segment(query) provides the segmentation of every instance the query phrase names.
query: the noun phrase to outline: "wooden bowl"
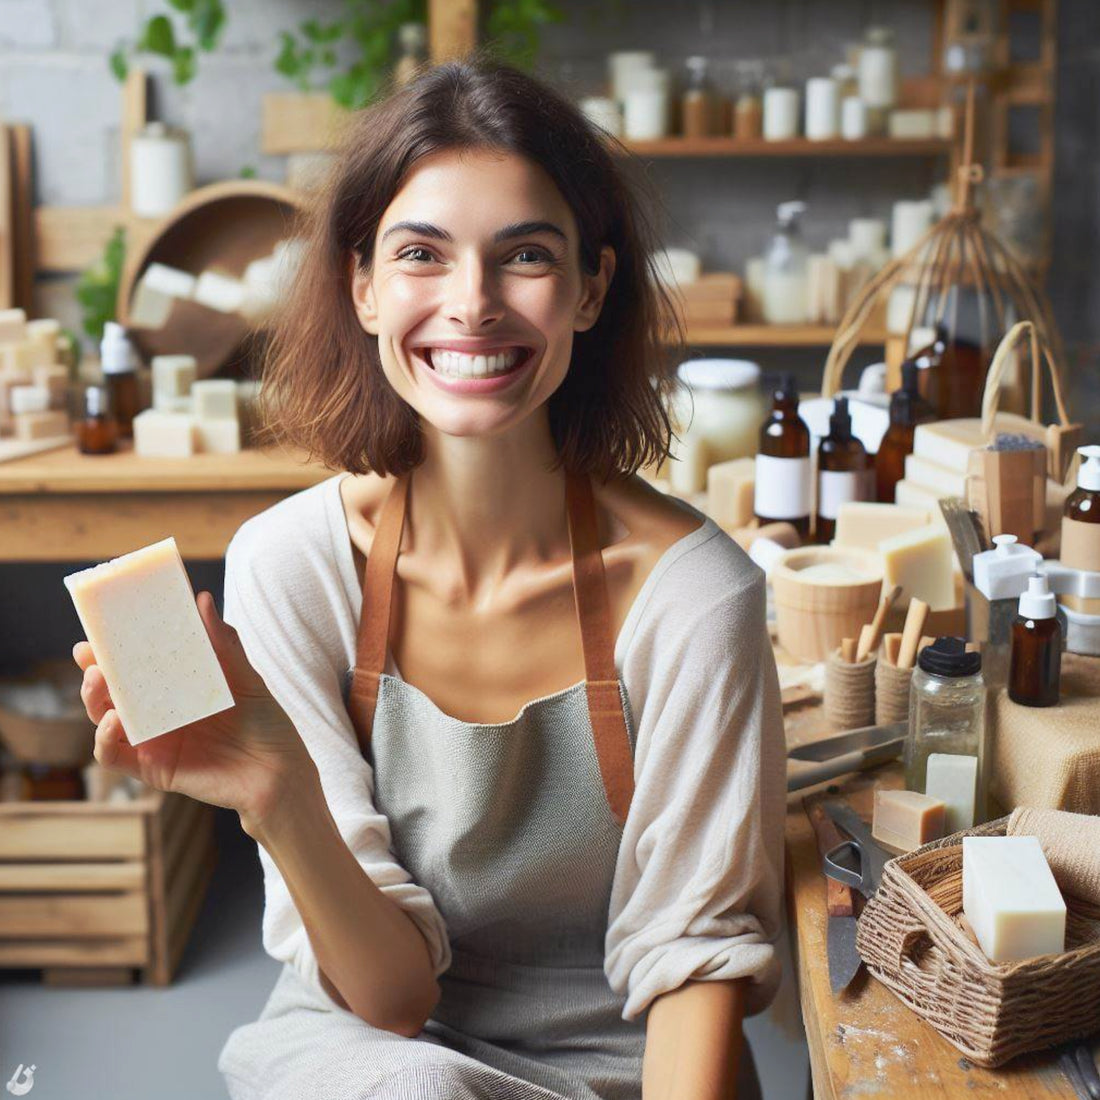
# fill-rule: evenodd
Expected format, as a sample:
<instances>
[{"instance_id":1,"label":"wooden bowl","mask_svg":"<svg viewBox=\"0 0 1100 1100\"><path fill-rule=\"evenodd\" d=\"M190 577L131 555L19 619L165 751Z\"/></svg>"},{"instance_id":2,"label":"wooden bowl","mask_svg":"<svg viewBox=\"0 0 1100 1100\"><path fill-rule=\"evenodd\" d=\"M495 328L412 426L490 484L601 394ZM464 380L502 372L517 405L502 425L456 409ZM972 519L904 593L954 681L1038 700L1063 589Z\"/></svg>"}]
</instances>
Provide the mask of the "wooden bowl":
<instances>
[{"instance_id":1,"label":"wooden bowl","mask_svg":"<svg viewBox=\"0 0 1100 1100\"><path fill-rule=\"evenodd\" d=\"M0 743L21 763L49 765L61 767L81 767L93 758L95 727L85 713L79 697L81 673L72 662L50 661L35 666L27 676L5 677L0 681ZM49 683L61 691L66 701L72 704L72 711L57 717L35 717L14 708L3 689L16 684L28 684L36 681Z\"/></svg>"},{"instance_id":2,"label":"wooden bowl","mask_svg":"<svg viewBox=\"0 0 1100 1100\"><path fill-rule=\"evenodd\" d=\"M881 596L883 573L881 557L875 552L852 548L810 546L787 551L778 559L770 574L775 599L778 641L786 652L800 659L813 662L822 661L847 637L858 638L861 626L873 618Z\"/></svg>"},{"instance_id":3,"label":"wooden bowl","mask_svg":"<svg viewBox=\"0 0 1100 1100\"><path fill-rule=\"evenodd\" d=\"M154 355L187 353L196 357L196 375L203 379L219 372L247 377L256 329L242 315L217 311L187 299L175 302L165 325L156 329L130 327L129 308L139 277L155 261L197 275L211 267L240 278L251 261L270 255L276 242L297 235L306 202L301 194L279 184L256 180L233 180L210 185L191 192L166 218L158 230L136 254L128 258L119 289L118 312L120 322L128 327L134 344L147 361Z\"/></svg>"}]
</instances>

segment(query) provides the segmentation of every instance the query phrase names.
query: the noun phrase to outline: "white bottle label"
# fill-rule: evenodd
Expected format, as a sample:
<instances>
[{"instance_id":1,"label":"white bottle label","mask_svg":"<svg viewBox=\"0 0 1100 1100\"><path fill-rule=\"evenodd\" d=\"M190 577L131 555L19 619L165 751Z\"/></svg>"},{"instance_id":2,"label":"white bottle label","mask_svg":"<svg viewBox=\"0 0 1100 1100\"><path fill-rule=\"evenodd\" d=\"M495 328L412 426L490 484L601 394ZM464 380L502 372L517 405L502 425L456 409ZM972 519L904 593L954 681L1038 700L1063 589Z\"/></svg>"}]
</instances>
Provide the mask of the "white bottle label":
<instances>
[{"instance_id":1,"label":"white bottle label","mask_svg":"<svg viewBox=\"0 0 1100 1100\"><path fill-rule=\"evenodd\" d=\"M836 471L822 470L819 475L819 488L818 513L823 519L834 520L838 517L840 505L844 503L869 499L868 471Z\"/></svg>"},{"instance_id":2,"label":"white bottle label","mask_svg":"<svg viewBox=\"0 0 1100 1100\"><path fill-rule=\"evenodd\" d=\"M755 463L754 511L756 515L779 520L799 519L811 515L812 477L809 457L788 458L757 454Z\"/></svg>"}]
</instances>

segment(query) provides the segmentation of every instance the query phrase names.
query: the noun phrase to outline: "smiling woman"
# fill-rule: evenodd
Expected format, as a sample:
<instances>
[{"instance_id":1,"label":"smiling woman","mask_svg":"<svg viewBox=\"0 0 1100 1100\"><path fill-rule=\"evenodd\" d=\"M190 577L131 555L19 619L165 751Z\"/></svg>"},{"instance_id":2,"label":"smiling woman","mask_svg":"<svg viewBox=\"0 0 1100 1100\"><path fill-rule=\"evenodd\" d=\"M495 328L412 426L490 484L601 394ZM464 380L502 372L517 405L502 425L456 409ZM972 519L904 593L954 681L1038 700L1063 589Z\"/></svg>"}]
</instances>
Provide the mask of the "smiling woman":
<instances>
[{"instance_id":1,"label":"smiling woman","mask_svg":"<svg viewBox=\"0 0 1100 1100\"><path fill-rule=\"evenodd\" d=\"M444 64L358 117L315 216L306 257L274 333L263 386L270 437L302 445L339 472L244 523L226 554L225 617L306 752L268 753L233 786L243 828L258 841L265 882L264 947L286 965L259 1019L233 1031L218 1062L234 1100L316 1097L465 1100L714 1100L758 1095L751 1055L740 1053L741 1015L765 1008L776 988L786 764L778 684L765 624L763 575L711 519L640 480L637 468L668 454L670 378L661 355L669 309L648 266L653 243L642 204L599 134L554 91L509 68L473 62Z\"/></svg>"}]
</instances>

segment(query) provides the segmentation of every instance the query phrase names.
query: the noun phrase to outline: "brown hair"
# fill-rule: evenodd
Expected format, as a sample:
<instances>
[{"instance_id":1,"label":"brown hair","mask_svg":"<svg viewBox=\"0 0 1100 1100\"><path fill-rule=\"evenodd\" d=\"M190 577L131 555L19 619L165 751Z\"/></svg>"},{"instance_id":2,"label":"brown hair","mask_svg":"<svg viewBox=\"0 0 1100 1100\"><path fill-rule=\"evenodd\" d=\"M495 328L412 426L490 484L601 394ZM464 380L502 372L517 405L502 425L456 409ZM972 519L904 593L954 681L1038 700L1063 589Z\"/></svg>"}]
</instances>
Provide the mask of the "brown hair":
<instances>
[{"instance_id":1,"label":"brown hair","mask_svg":"<svg viewBox=\"0 0 1100 1100\"><path fill-rule=\"evenodd\" d=\"M561 465L605 479L657 462L668 453L671 431L668 409L675 379L667 372L668 345L683 341L670 299L651 269L656 239L635 179L626 176L626 157L613 155L610 142L567 100L534 78L489 59L442 63L352 119L340 154L312 212L302 262L270 332L263 377L263 440L294 444L333 468L359 473L401 474L415 467L424 457L418 415L391 387L381 368L376 338L361 329L351 297L351 260L371 264L376 233L384 212L419 159L446 149L487 148L518 154L544 168L574 212L580 235L580 263L589 274L597 271L601 246L613 246L617 265L598 320L590 330L576 334L567 378L548 400L550 427Z\"/></svg>"}]
</instances>

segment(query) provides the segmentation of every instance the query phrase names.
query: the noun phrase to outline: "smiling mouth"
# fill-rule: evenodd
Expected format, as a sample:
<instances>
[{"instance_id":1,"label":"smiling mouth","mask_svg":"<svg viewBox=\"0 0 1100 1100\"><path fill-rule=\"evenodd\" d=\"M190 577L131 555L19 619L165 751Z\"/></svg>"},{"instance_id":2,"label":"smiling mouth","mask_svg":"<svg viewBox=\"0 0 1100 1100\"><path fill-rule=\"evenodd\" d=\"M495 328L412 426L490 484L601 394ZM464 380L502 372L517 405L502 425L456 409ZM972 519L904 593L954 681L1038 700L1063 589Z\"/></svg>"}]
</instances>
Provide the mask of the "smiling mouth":
<instances>
[{"instance_id":1,"label":"smiling mouth","mask_svg":"<svg viewBox=\"0 0 1100 1100\"><path fill-rule=\"evenodd\" d=\"M429 368L446 377L459 378L492 378L512 373L524 366L534 353L532 348L520 346L502 347L488 354L471 354L438 347L424 346L413 350Z\"/></svg>"}]
</instances>

